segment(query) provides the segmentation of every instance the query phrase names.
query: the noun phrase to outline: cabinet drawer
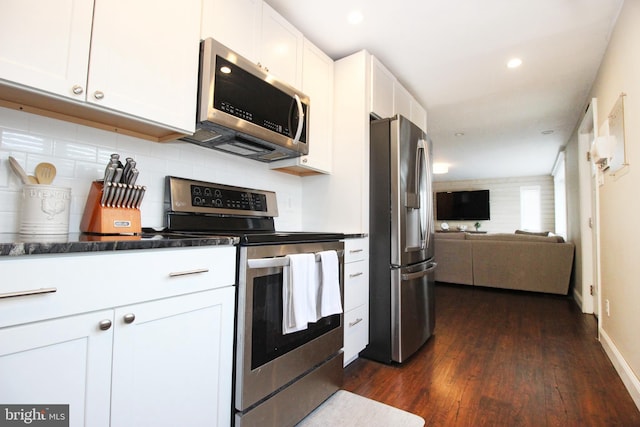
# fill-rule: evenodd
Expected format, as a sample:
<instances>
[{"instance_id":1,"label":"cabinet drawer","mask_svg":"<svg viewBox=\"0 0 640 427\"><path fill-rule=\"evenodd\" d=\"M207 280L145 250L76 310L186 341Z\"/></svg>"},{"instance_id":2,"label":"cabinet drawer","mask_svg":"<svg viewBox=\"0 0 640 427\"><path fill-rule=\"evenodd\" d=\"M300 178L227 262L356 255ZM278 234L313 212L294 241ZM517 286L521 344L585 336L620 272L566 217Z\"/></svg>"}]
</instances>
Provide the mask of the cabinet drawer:
<instances>
[{"instance_id":1,"label":"cabinet drawer","mask_svg":"<svg viewBox=\"0 0 640 427\"><path fill-rule=\"evenodd\" d=\"M235 248L230 246L219 247L121 251L105 253L9 257L0 260L0 268L4 279L0 285L0 296L19 295L0 299L0 310L4 313L0 320L0 327L113 307L231 285L235 283Z\"/></svg>"},{"instance_id":2,"label":"cabinet drawer","mask_svg":"<svg viewBox=\"0 0 640 427\"><path fill-rule=\"evenodd\" d=\"M346 263L344 268L345 306L345 311L348 311L366 303L369 297L368 292L369 287L368 284L369 279L368 268L368 262L363 260L347 264Z\"/></svg>"},{"instance_id":3,"label":"cabinet drawer","mask_svg":"<svg viewBox=\"0 0 640 427\"><path fill-rule=\"evenodd\" d=\"M356 239L345 239L344 241L345 249L344 262L348 263L361 260L368 258L368 238L358 238Z\"/></svg>"},{"instance_id":4,"label":"cabinet drawer","mask_svg":"<svg viewBox=\"0 0 640 427\"><path fill-rule=\"evenodd\" d=\"M344 330L344 359L345 363L349 361L358 355L358 353L364 349L368 343L369 323L368 303L353 310L346 312L344 317L345 321Z\"/></svg>"}]
</instances>

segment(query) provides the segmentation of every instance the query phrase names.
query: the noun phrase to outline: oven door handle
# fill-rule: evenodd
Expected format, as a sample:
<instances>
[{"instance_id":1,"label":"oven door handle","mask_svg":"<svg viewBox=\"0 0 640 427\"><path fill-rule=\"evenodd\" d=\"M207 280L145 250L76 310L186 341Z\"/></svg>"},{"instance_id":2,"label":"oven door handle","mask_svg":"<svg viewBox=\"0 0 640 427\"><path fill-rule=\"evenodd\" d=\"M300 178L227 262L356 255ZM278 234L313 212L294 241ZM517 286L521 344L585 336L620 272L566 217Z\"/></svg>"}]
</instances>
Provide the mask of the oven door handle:
<instances>
[{"instance_id":1,"label":"oven door handle","mask_svg":"<svg viewBox=\"0 0 640 427\"><path fill-rule=\"evenodd\" d=\"M250 269L273 268L289 266L289 259L285 256L278 257L268 258L248 259L247 264ZM315 253L315 258L316 262L320 262L320 255ZM341 249L340 251L336 251L339 257L344 255Z\"/></svg>"}]
</instances>

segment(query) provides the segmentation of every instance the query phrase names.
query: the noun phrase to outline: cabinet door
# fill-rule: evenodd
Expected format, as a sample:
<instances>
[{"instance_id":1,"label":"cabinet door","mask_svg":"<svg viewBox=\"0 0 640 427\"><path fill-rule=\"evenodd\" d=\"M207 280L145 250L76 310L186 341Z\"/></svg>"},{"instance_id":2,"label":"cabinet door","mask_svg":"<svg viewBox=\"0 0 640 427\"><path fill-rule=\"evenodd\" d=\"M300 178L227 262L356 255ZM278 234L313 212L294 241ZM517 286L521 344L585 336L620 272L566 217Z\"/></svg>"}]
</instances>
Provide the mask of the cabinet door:
<instances>
[{"instance_id":1,"label":"cabinet door","mask_svg":"<svg viewBox=\"0 0 640 427\"><path fill-rule=\"evenodd\" d=\"M203 5L201 38L213 38L247 59L256 63L260 62L259 49L262 21L262 0L204 0Z\"/></svg>"},{"instance_id":2,"label":"cabinet door","mask_svg":"<svg viewBox=\"0 0 640 427\"><path fill-rule=\"evenodd\" d=\"M411 102L412 96L397 80L394 84L394 114L398 114L402 115L408 119L412 118L411 117Z\"/></svg>"},{"instance_id":3,"label":"cabinet door","mask_svg":"<svg viewBox=\"0 0 640 427\"><path fill-rule=\"evenodd\" d=\"M110 109L169 126L189 133L194 132L200 32L200 20L201 0L185 0L178 2L159 2L152 0L96 0L94 15L87 97L87 101Z\"/></svg>"},{"instance_id":4,"label":"cabinet door","mask_svg":"<svg viewBox=\"0 0 640 427\"><path fill-rule=\"evenodd\" d=\"M395 78L387 68L376 58L372 56L371 59L371 104L370 111L380 118L385 118L393 116L394 112L394 82Z\"/></svg>"},{"instance_id":5,"label":"cabinet door","mask_svg":"<svg viewBox=\"0 0 640 427\"><path fill-rule=\"evenodd\" d=\"M68 404L70 426L109 426L109 410L111 367L111 355L113 327L103 331L98 327L101 321L113 321L113 311L109 310L33 323L0 329L0 403L5 404Z\"/></svg>"},{"instance_id":6,"label":"cabinet door","mask_svg":"<svg viewBox=\"0 0 640 427\"><path fill-rule=\"evenodd\" d=\"M301 87L302 64L303 38L302 33L295 28L272 8L267 3L263 4L261 46L260 62L269 72L285 82L297 88Z\"/></svg>"},{"instance_id":7,"label":"cabinet door","mask_svg":"<svg viewBox=\"0 0 640 427\"><path fill-rule=\"evenodd\" d=\"M321 172L330 173L332 163L333 99L333 60L308 41L304 41L302 91L311 98L310 127L310 152L308 156L303 156L302 163L315 170Z\"/></svg>"},{"instance_id":8,"label":"cabinet door","mask_svg":"<svg viewBox=\"0 0 640 427\"><path fill-rule=\"evenodd\" d=\"M84 100L84 93L75 95L72 88L76 85L84 89L86 85L92 22L93 0L3 0L0 16L0 78L13 82L59 95Z\"/></svg>"},{"instance_id":9,"label":"cabinet door","mask_svg":"<svg viewBox=\"0 0 640 427\"><path fill-rule=\"evenodd\" d=\"M411 100L411 113L410 120L414 123L421 129L426 132L427 130L427 114L425 109L413 98Z\"/></svg>"},{"instance_id":10,"label":"cabinet door","mask_svg":"<svg viewBox=\"0 0 640 427\"><path fill-rule=\"evenodd\" d=\"M333 60L305 38L304 42L303 65L302 92L309 96L311 100L310 116L309 149L310 154L292 159L287 159L270 163L270 169L282 170L303 176L321 173L330 173L332 168L333 128Z\"/></svg>"},{"instance_id":11,"label":"cabinet door","mask_svg":"<svg viewBox=\"0 0 640 427\"><path fill-rule=\"evenodd\" d=\"M347 365L357 358L358 354L368 345L369 318L368 307L368 303L345 313L344 318L344 357L343 366Z\"/></svg>"},{"instance_id":12,"label":"cabinet door","mask_svg":"<svg viewBox=\"0 0 640 427\"><path fill-rule=\"evenodd\" d=\"M231 418L231 383L235 286L192 294L124 307L116 309L113 354L112 409L112 426L192 426L229 425Z\"/></svg>"}]
</instances>

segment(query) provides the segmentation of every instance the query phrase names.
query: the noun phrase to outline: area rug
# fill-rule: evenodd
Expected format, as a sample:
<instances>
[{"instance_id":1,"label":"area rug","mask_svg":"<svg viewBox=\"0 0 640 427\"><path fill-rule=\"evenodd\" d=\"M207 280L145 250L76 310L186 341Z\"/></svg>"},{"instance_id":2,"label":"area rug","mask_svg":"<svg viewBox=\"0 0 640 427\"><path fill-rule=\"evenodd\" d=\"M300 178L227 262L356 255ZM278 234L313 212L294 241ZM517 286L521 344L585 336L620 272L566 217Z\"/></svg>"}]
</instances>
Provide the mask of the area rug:
<instances>
[{"instance_id":1,"label":"area rug","mask_svg":"<svg viewBox=\"0 0 640 427\"><path fill-rule=\"evenodd\" d=\"M393 407L343 390L339 390L298 424L297 427L326 427L337 426L360 427L422 427L425 423L424 419L416 415Z\"/></svg>"}]
</instances>

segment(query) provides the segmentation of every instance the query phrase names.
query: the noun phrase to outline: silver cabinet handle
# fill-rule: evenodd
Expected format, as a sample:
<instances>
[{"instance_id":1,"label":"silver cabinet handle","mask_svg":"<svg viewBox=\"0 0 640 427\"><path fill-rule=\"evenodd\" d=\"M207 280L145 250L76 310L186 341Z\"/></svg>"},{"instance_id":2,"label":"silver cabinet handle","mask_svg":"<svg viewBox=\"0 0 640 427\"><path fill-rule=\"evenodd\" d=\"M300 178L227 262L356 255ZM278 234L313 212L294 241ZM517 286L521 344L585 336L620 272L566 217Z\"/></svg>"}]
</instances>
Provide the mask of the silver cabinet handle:
<instances>
[{"instance_id":1,"label":"silver cabinet handle","mask_svg":"<svg viewBox=\"0 0 640 427\"><path fill-rule=\"evenodd\" d=\"M353 249L348 252L352 253L356 253L363 252L363 249Z\"/></svg>"},{"instance_id":2,"label":"silver cabinet handle","mask_svg":"<svg viewBox=\"0 0 640 427\"><path fill-rule=\"evenodd\" d=\"M352 327L363 321L363 318L357 318L354 322L350 322L349 325L349 327Z\"/></svg>"},{"instance_id":3,"label":"silver cabinet handle","mask_svg":"<svg viewBox=\"0 0 640 427\"><path fill-rule=\"evenodd\" d=\"M53 293L57 292L57 288L53 287L48 288L44 288L22 291L12 292L0 294L0 299L16 297L25 296L44 294L49 293Z\"/></svg>"},{"instance_id":4,"label":"silver cabinet handle","mask_svg":"<svg viewBox=\"0 0 640 427\"><path fill-rule=\"evenodd\" d=\"M79 95L83 93L83 87L79 85L74 85L72 88L72 92L77 95Z\"/></svg>"},{"instance_id":5,"label":"silver cabinet handle","mask_svg":"<svg viewBox=\"0 0 640 427\"><path fill-rule=\"evenodd\" d=\"M123 316L123 319L126 324L130 324L134 322L135 320L135 314L133 313L128 313Z\"/></svg>"},{"instance_id":6,"label":"silver cabinet handle","mask_svg":"<svg viewBox=\"0 0 640 427\"><path fill-rule=\"evenodd\" d=\"M364 274L363 272L357 272L359 273L354 273L349 275L350 278L354 278L360 276Z\"/></svg>"},{"instance_id":7,"label":"silver cabinet handle","mask_svg":"<svg viewBox=\"0 0 640 427\"><path fill-rule=\"evenodd\" d=\"M99 329L105 331L110 329L112 325L112 321L108 319L106 319L99 322Z\"/></svg>"},{"instance_id":8,"label":"silver cabinet handle","mask_svg":"<svg viewBox=\"0 0 640 427\"><path fill-rule=\"evenodd\" d=\"M95 98L96 99L100 100L104 98L104 93L101 91L97 91L93 93Z\"/></svg>"},{"instance_id":9,"label":"silver cabinet handle","mask_svg":"<svg viewBox=\"0 0 640 427\"><path fill-rule=\"evenodd\" d=\"M173 272L169 273L169 277L176 277L188 275L198 274L210 272L208 268L203 268L201 269L197 269L185 271L177 272Z\"/></svg>"}]
</instances>

